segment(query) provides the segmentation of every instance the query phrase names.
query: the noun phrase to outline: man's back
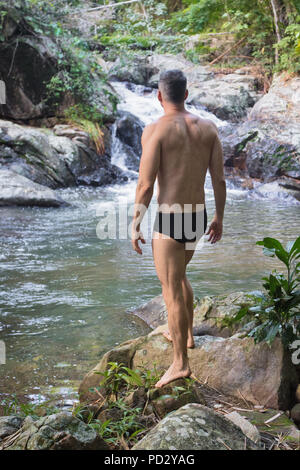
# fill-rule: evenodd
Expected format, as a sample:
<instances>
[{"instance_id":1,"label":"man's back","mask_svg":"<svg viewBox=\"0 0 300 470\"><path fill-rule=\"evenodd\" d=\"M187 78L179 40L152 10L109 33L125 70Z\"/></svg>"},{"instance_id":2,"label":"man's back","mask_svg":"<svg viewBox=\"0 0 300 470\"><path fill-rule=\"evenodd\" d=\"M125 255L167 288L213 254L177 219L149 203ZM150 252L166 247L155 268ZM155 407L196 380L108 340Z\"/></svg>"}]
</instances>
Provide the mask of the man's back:
<instances>
[{"instance_id":1,"label":"man's back","mask_svg":"<svg viewBox=\"0 0 300 470\"><path fill-rule=\"evenodd\" d=\"M196 204L205 204L204 186L206 173L209 166L211 154L215 136L217 132L215 126L211 121L202 119L188 112L180 112L161 117L154 125L153 128L154 133L158 135L161 146L160 163L157 176L158 180L158 203L172 205L176 203L184 206L184 204L193 204L194 211Z\"/></svg>"}]
</instances>

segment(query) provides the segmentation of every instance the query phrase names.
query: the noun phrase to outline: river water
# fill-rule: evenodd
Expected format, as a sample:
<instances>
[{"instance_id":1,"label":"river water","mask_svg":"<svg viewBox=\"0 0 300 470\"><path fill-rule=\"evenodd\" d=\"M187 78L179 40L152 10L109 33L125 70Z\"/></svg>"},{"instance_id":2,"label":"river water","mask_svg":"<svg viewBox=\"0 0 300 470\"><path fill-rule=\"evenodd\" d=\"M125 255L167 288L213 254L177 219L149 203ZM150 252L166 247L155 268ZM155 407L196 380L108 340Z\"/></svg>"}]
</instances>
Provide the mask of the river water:
<instances>
[{"instance_id":1,"label":"river water","mask_svg":"<svg viewBox=\"0 0 300 470\"><path fill-rule=\"evenodd\" d=\"M96 231L102 210L113 207L123 211L127 203L133 203L137 174L129 171L129 181L125 184L102 188L77 187L59 190L60 195L73 205L61 209L42 208L1 208L0 247L0 283L0 339L6 344L6 365L0 364L0 401L13 393L34 401L63 395L64 400L73 399L80 379L99 359L104 352L123 341L146 333L150 330L141 321L130 314L130 310L161 292L155 272L151 254L151 241L149 237L140 258L132 249L128 239L98 239ZM272 269L282 267L274 260L263 256L261 248L254 244L265 236L276 237L285 243L299 235L300 205L290 198L281 198L275 186L264 192L243 190L229 186L224 222L224 234L221 243L212 246L206 240L189 265L188 274L197 297L243 290L249 291L260 287L262 276ZM159 116L162 111L153 93L144 94L140 86L128 90L124 84L114 84L123 99L118 108L130 111L147 123ZM115 138L113 145L113 161L124 169L124 156L121 143ZM213 215L214 201L209 176L206 185L206 202L209 222ZM195 112L211 119L219 126L227 125L211 114L190 108Z\"/></svg>"}]
</instances>

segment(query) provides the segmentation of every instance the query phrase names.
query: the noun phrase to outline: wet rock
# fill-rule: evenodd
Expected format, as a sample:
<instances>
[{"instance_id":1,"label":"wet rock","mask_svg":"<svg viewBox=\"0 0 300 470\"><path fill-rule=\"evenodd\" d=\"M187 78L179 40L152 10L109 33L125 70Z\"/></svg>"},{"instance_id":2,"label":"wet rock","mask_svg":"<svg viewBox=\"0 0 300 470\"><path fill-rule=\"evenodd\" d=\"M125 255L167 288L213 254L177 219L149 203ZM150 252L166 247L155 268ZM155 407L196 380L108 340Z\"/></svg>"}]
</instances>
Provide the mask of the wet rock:
<instances>
[{"instance_id":1,"label":"wet rock","mask_svg":"<svg viewBox=\"0 0 300 470\"><path fill-rule=\"evenodd\" d=\"M1 416L0 419L0 441L6 437L11 435L15 433L21 427L24 420L24 419L14 415L9 415L11 416Z\"/></svg>"},{"instance_id":2,"label":"wet rock","mask_svg":"<svg viewBox=\"0 0 300 470\"><path fill-rule=\"evenodd\" d=\"M231 450L254 450L259 449L259 446L246 437L243 433L240 428L219 414L204 406L199 404L192 403L184 406L169 414L161 421L140 441L133 448L133 450Z\"/></svg>"},{"instance_id":3,"label":"wet rock","mask_svg":"<svg viewBox=\"0 0 300 470\"><path fill-rule=\"evenodd\" d=\"M255 443L260 443L260 435L258 430L257 427L250 423L245 417L241 416L238 412L234 411L225 415L227 419L228 419L239 427L240 427L244 434Z\"/></svg>"},{"instance_id":4,"label":"wet rock","mask_svg":"<svg viewBox=\"0 0 300 470\"><path fill-rule=\"evenodd\" d=\"M110 162L110 158L107 154L99 155L95 150L87 134L76 129L55 127L54 132L48 129L36 128L18 125L8 121L0 121L0 164L13 171L35 182L52 188L65 187L79 184L104 185L126 180L124 173L117 167Z\"/></svg>"},{"instance_id":5,"label":"wet rock","mask_svg":"<svg viewBox=\"0 0 300 470\"><path fill-rule=\"evenodd\" d=\"M121 112L121 117L117 119L116 126L116 135L123 144L123 150L126 155L125 159L125 163L128 169L138 171L141 153L142 152L141 139L144 127L144 124L135 116L128 112Z\"/></svg>"},{"instance_id":6,"label":"wet rock","mask_svg":"<svg viewBox=\"0 0 300 470\"><path fill-rule=\"evenodd\" d=\"M35 421L30 417L26 418L22 427L21 432L16 439L6 450L106 450L110 448L101 437L90 427L67 412L62 412L41 418Z\"/></svg>"},{"instance_id":7,"label":"wet rock","mask_svg":"<svg viewBox=\"0 0 300 470\"><path fill-rule=\"evenodd\" d=\"M14 172L0 167L0 206L29 206L52 207L59 207L68 204L62 199L51 189L33 182L27 178Z\"/></svg>"}]
</instances>

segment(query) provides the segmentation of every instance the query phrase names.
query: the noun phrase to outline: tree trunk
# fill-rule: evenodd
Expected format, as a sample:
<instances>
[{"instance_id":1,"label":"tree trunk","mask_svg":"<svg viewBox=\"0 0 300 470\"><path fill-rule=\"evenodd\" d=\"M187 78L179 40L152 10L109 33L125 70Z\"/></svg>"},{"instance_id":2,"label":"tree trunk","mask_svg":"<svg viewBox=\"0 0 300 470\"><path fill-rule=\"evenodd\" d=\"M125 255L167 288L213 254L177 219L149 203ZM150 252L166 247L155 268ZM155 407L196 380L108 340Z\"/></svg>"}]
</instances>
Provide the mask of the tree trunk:
<instances>
[{"instance_id":1,"label":"tree trunk","mask_svg":"<svg viewBox=\"0 0 300 470\"><path fill-rule=\"evenodd\" d=\"M279 25L279 9L278 2L275 0L270 0L273 14L274 20L275 29L277 38L277 44L281 39ZM279 48L275 47L275 62L277 65L279 60L278 53L278 49Z\"/></svg>"}]
</instances>

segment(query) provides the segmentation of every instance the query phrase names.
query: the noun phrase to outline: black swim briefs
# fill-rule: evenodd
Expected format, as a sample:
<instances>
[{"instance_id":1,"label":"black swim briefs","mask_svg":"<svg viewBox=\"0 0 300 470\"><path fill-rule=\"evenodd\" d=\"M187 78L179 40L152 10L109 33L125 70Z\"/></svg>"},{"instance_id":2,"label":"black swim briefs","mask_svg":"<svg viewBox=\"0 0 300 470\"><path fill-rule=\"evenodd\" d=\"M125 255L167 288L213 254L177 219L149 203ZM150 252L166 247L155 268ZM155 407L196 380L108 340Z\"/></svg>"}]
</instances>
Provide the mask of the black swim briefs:
<instances>
[{"instance_id":1,"label":"black swim briefs","mask_svg":"<svg viewBox=\"0 0 300 470\"><path fill-rule=\"evenodd\" d=\"M207 226L207 213L205 207L204 210L196 212L157 212L154 224L153 231L166 235L181 243L190 243L198 241L202 237L206 230Z\"/></svg>"}]
</instances>

